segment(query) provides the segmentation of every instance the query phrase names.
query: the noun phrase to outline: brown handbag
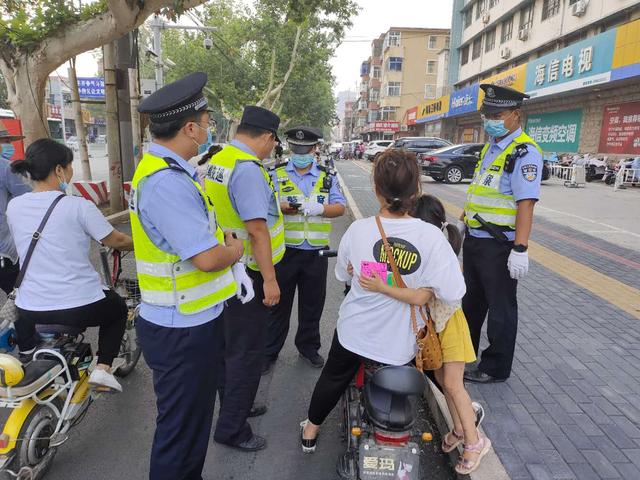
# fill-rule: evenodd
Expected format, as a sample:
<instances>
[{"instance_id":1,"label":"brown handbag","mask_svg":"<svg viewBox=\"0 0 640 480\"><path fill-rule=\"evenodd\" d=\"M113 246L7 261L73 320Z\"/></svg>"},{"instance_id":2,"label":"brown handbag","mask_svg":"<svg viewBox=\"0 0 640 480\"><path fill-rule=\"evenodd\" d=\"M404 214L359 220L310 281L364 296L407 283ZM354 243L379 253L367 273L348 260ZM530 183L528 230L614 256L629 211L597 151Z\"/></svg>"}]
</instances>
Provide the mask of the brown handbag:
<instances>
[{"instance_id":1,"label":"brown handbag","mask_svg":"<svg viewBox=\"0 0 640 480\"><path fill-rule=\"evenodd\" d=\"M410 312L412 327L415 335L417 347L417 352L415 360L417 368L422 371L427 370L436 370L442 367L443 361L441 348L439 338L436 332L434 323L431 317L428 306L419 306L418 309L425 326L418 330L416 316L416 305L410 305ZM392 270L395 283L400 288L407 288L407 287L398 269L390 246L380 220L379 216L376 216L376 222L382 238L387 258Z\"/></svg>"}]
</instances>

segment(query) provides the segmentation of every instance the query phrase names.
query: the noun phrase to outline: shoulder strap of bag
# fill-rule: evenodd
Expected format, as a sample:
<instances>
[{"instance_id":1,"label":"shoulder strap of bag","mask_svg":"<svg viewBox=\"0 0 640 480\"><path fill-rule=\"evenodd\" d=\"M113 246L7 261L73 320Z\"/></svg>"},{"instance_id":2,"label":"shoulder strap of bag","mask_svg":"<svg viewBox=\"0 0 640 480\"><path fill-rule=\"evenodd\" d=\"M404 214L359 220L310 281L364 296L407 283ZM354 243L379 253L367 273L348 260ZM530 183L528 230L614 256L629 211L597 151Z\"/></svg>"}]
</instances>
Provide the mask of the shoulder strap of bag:
<instances>
[{"instance_id":1,"label":"shoulder strap of bag","mask_svg":"<svg viewBox=\"0 0 640 480\"><path fill-rule=\"evenodd\" d=\"M54 209L61 199L67 195L61 194L54 200L46 212L38 228L34 233L23 263L15 284L15 289L19 288L19 287L22 282L26 272L27 267L29 263L36 245L40 238L43 230L48 220Z\"/></svg>"},{"instance_id":2,"label":"shoulder strap of bag","mask_svg":"<svg viewBox=\"0 0 640 480\"><path fill-rule=\"evenodd\" d=\"M376 215L375 219L382 238L387 258L392 270L393 275L396 285L400 288L408 288L402 277L399 271L393 255L393 252L389 244L385 233L381 223L380 217ZM416 336L418 333L415 308L414 305L410 305L410 313L413 331Z\"/></svg>"}]
</instances>

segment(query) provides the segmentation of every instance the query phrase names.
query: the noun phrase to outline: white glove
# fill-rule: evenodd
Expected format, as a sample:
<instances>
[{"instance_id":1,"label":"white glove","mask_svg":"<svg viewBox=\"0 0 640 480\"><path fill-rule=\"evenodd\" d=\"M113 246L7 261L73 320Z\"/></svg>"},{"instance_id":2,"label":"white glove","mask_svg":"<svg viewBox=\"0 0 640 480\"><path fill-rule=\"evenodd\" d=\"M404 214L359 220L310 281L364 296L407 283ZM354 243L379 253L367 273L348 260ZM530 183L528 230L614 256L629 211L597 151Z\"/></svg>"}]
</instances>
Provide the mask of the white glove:
<instances>
[{"instance_id":1,"label":"white glove","mask_svg":"<svg viewBox=\"0 0 640 480\"><path fill-rule=\"evenodd\" d=\"M313 201L309 201L307 202L303 202L300 208L304 215L309 216L321 216L324 212L324 207L321 203Z\"/></svg>"},{"instance_id":2,"label":"white glove","mask_svg":"<svg viewBox=\"0 0 640 480\"><path fill-rule=\"evenodd\" d=\"M527 274L529 266L528 252L517 252L512 250L510 254L508 259L507 266L509 270L511 278L515 280L521 280Z\"/></svg>"},{"instance_id":3,"label":"white glove","mask_svg":"<svg viewBox=\"0 0 640 480\"><path fill-rule=\"evenodd\" d=\"M244 263L238 262L231 267L232 272L234 279L237 284L236 296L240 300L242 304L245 304L253 299L255 295L251 278L247 275ZM246 292L244 296L242 290L243 286Z\"/></svg>"},{"instance_id":4,"label":"white glove","mask_svg":"<svg viewBox=\"0 0 640 480\"><path fill-rule=\"evenodd\" d=\"M462 220L458 220L456 224L456 226L459 231L461 236L464 236L466 231L466 223Z\"/></svg>"}]
</instances>

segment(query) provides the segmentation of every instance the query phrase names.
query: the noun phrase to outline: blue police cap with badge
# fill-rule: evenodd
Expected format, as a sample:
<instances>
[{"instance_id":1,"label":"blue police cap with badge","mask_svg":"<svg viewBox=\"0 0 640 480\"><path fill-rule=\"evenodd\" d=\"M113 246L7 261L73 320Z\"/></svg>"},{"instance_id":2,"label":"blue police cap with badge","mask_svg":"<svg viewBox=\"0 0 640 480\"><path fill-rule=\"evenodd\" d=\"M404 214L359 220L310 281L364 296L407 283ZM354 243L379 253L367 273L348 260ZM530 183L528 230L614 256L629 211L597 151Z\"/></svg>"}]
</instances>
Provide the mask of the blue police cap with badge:
<instances>
[{"instance_id":1,"label":"blue police cap with badge","mask_svg":"<svg viewBox=\"0 0 640 480\"><path fill-rule=\"evenodd\" d=\"M285 136L290 148L293 153L301 154L308 153L314 145L318 144L323 135L321 131L313 127L305 126L298 126L290 129L285 132Z\"/></svg>"},{"instance_id":2,"label":"blue police cap with badge","mask_svg":"<svg viewBox=\"0 0 640 480\"><path fill-rule=\"evenodd\" d=\"M241 120L239 125L245 125L262 129L274 134L276 142L280 142L277 132L280 122L280 117L276 114L267 109L257 106L245 106Z\"/></svg>"},{"instance_id":3,"label":"blue police cap with badge","mask_svg":"<svg viewBox=\"0 0 640 480\"><path fill-rule=\"evenodd\" d=\"M207 99L203 96L202 91L207 81L207 75L203 72L194 72L172 83L166 85L155 92L141 102L138 108L138 111L149 115L151 122L156 123L165 123L181 119L208 110L208 104Z\"/></svg>"},{"instance_id":4,"label":"blue police cap with badge","mask_svg":"<svg viewBox=\"0 0 640 480\"><path fill-rule=\"evenodd\" d=\"M509 87L500 86L492 84L481 84L480 88L486 93L482 103L480 111L481 113L486 114L498 113L505 110L520 108L524 100L530 98L530 96L524 93Z\"/></svg>"}]
</instances>

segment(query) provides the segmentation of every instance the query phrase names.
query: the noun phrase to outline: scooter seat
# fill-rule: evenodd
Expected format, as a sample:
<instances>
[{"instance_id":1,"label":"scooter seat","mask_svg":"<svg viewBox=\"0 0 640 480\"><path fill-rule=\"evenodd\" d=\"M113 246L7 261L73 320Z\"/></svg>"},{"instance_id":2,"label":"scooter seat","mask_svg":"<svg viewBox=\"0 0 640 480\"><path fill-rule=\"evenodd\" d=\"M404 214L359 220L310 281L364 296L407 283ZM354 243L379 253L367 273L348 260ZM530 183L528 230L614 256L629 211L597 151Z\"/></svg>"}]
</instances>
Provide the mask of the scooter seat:
<instances>
[{"instance_id":1,"label":"scooter seat","mask_svg":"<svg viewBox=\"0 0 640 480\"><path fill-rule=\"evenodd\" d=\"M376 372L365 386L364 391L365 409L370 420L377 427L390 431L401 431L406 430L412 426L416 419L416 404L417 398L423 391L426 385L423 375L413 367L384 367Z\"/></svg>"},{"instance_id":2,"label":"scooter seat","mask_svg":"<svg viewBox=\"0 0 640 480\"><path fill-rule=\"evenodd\" d=\"M47 359L38 359L30 362L24 366L24 376L22 380L11 388L4 387L0 387L0 397L7 398L10 396L13 398L26 396L36 392L48 384L61 372L63 368L59 361Z\"/></svg>"},{"instance_id":3,"label":"scooter seat","mask_svg":"<svg viewBox=\"0 0 640 480\"><path fill-rule=\"evenodd\" d=\"M64 334L72 336L78 335L82 333L86 330L84 327L71 326L67 325L49 324L40 324L36 326L37 332L45 334Z\"/></svg>"}]
</instances>

